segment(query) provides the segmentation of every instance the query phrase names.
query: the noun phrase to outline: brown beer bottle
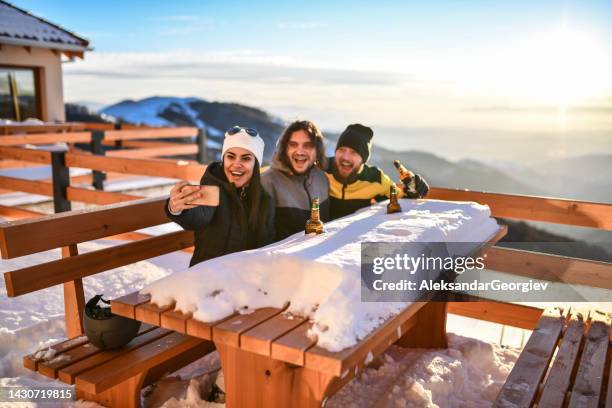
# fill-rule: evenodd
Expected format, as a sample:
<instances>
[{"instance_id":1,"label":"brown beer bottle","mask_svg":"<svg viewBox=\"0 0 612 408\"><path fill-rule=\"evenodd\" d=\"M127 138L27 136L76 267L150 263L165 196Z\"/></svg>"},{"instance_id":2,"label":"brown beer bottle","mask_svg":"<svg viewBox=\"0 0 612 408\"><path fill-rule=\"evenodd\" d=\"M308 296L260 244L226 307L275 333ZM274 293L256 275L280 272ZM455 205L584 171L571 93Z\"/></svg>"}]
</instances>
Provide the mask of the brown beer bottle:
<instances>
[{"instance_id":1,"label":"brown beer bottle","mask_svg":"<svg viewBox=\"0 0 612 408\"><path fill-rule=\"evenodd\" d=\"M418 196L416 189L415 178L414 173L406 168L399 160L394 160L393 164L396 168L399 174L399 177L405 187L405 191L410 198L414 198Z\"/></svg>"},{"instance_id":2,"label":"brown beer bottle","mask_svg":"<svg viewBox=\"0 0 612 408\"><path fill-rule=\"evenodd\" d=\"M393 213L400 212L402 211L401 207L398 201L397 193L397 189L395 185L391 185L390 188L390 201L388 205L387 206L387 213L389 214Z\"/></svg>"},{"instance_id":3,"label":"brown beer bottle","mask_svg":"<svg viewBox=\"0 0 612 408\"><path fill-rule=\"evenodd\" d=\"M311 205L311 212L310 217L307 221L305 227L305 233L308 234L314 233L319 234L323 233L323 229L324 223L320 220L319 203L319 198L313 198Z\"/></svg>"}]
</instances>

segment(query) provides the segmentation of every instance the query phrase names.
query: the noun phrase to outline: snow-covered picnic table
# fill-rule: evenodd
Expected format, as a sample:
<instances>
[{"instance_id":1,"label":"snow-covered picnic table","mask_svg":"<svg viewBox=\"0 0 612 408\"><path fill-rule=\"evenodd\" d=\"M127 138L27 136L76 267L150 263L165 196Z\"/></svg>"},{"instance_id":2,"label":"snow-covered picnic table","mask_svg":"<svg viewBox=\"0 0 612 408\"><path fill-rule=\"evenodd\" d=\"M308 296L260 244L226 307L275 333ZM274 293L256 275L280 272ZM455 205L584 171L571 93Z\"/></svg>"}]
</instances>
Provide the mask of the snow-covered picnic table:
<instances>
[{"instance_id":1,"label":"snow-covered picnic table","mask_svg":"<svg viewBox=\"0 0 612 408\"><path fill-rule=\"evenodd\" d=\"M356 375L364 366L394 343L412 347L445 347L446 302L361 302L361 242L493 242L502 236L504 231L490 215L490 208L475 203L428 200L400 200L404 212L386 215L386 202L363 209L352 215L327 223L325 234L308 236L301 232L261 249L231 254L204 262L150 284L141 291L112 301L112 312L194 336L213 341L220 355L225 376L228 406L270 406L271 397L279 407L299 400L299 406L316 406Z\"/></svg>"},{"instance_id":2,"label":"snow-covered picnic table","mask_svg":"<svg viewBox=\"0 0 612 408\"><path fill-rule=\"evenodd\" d=\"M488 207L473 203L430 200L401 200L403 213L386 214L386 203L381 203L325 225L326 233L316 236L307 236L302 231L282 241L260 249L232 254L207 261L179 273L175 273L146 287L141 293L151 294L153 302L162 305L176 304L176 309L184 313L193 313L193 317L206 323L219 320L239 310L243 313L263 307L281 308L289 301L287 312L308 317L314 321L312 334L317 336L319 346L335 351L352 346L388 318L405 308L406 304L401 302L360 302L361 242L485 242L499 229L496 221L492 218Z\"/></svg>"}]
</instances>

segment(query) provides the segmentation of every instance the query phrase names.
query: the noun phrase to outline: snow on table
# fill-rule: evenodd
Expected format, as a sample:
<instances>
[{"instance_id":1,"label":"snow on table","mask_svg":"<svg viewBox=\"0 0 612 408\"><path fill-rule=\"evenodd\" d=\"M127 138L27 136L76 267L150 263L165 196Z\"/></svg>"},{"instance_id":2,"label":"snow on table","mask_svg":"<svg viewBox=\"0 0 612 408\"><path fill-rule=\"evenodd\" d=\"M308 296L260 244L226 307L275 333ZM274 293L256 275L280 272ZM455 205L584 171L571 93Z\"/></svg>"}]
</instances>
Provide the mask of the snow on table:
<instances>
[{"instance_id":1,"label":"snow on table","mask_svg":"<svg viewBox=\"0 0 612 408\"><path fill-rule=\"evenodd\" d=\"M192 312L195 319L205 322L215 321L228 316L235 311L245 312L264 307L282 308L289 301L288 312L309 317L314 322L311 334L318 335L318 345L334 352L352 346L393 315L398 313L408 305L404 302L361 302L361 242L484 242L497 231L498 225L490 215L489 207L474 203L431 200L399 200L404 212L386 215L386 201L324 225L327 233L310 237L300 232L281 241L259 249L230 254L206 261L157 281L144 288L141 293L150 294L152 302L162 306L176 302L175 309L185 313Z\"/></svg>"}]
</instances>

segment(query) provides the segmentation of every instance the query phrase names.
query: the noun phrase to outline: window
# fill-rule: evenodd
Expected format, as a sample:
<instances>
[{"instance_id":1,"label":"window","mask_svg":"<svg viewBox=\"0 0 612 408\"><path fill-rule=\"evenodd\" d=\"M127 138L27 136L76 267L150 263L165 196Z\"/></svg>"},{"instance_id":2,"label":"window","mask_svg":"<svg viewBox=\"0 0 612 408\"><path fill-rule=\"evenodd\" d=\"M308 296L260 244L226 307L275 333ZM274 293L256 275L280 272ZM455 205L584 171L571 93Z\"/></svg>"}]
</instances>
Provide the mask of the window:
<instances>
[{"instance_id":1,"label":"window","mask_svg":"<svg viewBox=\"0 0 612 408\"><path fill-rule=\"evenodd\" d=\"M36 73L34 69L20 68L0 67L0 119L9 119L19 121L23 121L30 118L36 118L41 119L36 80Z\"/></svg>"}]
</instances>

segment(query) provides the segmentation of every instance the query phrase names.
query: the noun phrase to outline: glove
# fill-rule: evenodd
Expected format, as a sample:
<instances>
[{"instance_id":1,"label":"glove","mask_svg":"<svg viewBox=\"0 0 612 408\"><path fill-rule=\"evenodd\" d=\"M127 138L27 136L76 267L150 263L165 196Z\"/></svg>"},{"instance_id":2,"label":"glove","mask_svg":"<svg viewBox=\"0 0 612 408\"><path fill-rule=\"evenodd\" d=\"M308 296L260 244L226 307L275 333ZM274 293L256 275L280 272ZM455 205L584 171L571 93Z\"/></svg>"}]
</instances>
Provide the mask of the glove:
<instances>
[{"instance_id":1,"label":"glove","mask_svg":"<svg viewBox=\"0 0 612 408\"><path fill-rule=\"evenodd\" d=\"M418 198L423 198L428 194L429 190L429 186L425 179L418 174L415 174L415 182L416 190L418 193Z\"/></svg>"},{"instance_id":2,"label":"glove","mask_svg":"<svg viewBox=\"0 0 612 408\"><path fill-rule=\"evenodd\" d=\"M419 198L424 198L427 194L429 190L429 186L425 179L418 174L415 174L414 179L416 193L408 189L407 186L404 186L403 190L407 197L412 199Z\"/></svg>"}]
</instances>

